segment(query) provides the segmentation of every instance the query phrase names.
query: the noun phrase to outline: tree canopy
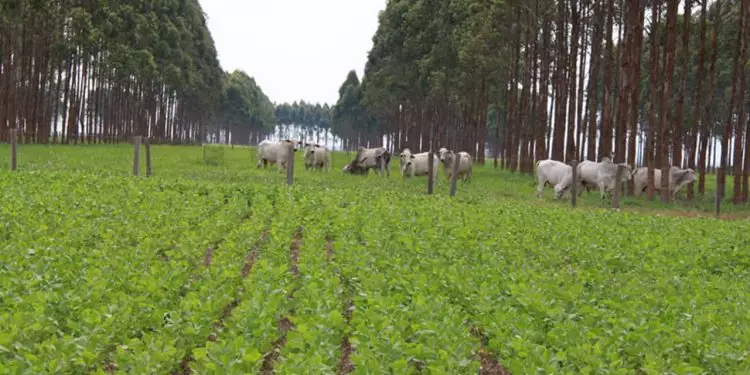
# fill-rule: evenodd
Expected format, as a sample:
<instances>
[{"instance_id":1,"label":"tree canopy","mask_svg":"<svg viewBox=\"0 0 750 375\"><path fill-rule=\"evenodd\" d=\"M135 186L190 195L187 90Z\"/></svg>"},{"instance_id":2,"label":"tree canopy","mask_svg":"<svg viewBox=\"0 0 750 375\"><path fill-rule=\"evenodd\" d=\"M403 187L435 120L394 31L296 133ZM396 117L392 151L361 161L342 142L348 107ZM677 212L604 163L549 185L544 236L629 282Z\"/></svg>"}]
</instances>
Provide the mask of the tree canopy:
<instances>
[{"instance_id":1,"label":"tree canopy","mask_svg":"<svg viewBox=\"0 0 750 375\"><path fill-rule=\"evenodd\" d=\"M245 123L256 128L271 124L273 111L255 83L242 82L241 77L227 78L219 64L213 39L206 25L206 19L198 0L182 0L75 2L58 0L24 1L0 0L0 104L0 140L7 140L9 128L18 128L25 142L119 142L133 135L151 136L154 142L194 142L203 140L209 128L231 119L234 127ZM244 120L237 117L244 111L224 102L230 89L226 86L243 89L232 93L241 93L248 102Z\"/></svg>"}]
</instances>

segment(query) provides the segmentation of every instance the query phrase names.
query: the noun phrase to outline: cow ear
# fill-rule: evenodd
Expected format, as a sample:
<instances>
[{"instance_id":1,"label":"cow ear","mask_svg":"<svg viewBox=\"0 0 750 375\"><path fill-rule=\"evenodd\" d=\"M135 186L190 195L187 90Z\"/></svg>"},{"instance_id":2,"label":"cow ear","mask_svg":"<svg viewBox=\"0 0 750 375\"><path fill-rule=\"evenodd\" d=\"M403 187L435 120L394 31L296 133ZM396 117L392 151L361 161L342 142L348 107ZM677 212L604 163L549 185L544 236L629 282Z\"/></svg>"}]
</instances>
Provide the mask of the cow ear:
<instances>
[{"instance_id":1,"label":"cow ear","mask_svg":"<svg viewBox=\"0 0 750 375\"><path fill-rule=\"evenodd\" d=\"M416 156L412 155L411 154L410 159L415 159L415 157Z\"/></svg>"}]
</instances>

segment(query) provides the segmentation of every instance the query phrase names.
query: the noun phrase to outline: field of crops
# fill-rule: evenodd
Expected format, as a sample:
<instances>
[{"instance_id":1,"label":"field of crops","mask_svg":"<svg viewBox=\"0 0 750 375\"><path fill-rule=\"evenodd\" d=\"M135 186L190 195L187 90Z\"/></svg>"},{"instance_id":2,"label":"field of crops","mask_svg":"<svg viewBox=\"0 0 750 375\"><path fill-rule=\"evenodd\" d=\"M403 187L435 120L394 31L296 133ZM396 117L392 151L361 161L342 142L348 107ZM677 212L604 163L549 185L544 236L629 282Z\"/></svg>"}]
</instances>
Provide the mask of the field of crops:
<instances>
[{"instance_id":1,"label":"field of crops","mask_svg":"<svg viewBox=\"0 0 750 375\"><path fill-rule=\"evenodd\" d=\"M0 170L0 374L171 373L230 374L253 373L306 374L380 374L384 373L469 374L483 373L542 374L733 374L750 373L750 313L750 221L656 215L646 210L611 212L591 193L576 210L564 202L554 202L548 189L543 203L534 199L533 179L476 166L473 182L459 187L458 197L448 198L448 184L441 174L435 197L424 195L425 178L403 181L397 175L397 158L390 178L351 176L339 172L348 156L337 153L331 174L306 171L298 160L295 184L290 188L277 170L257 170L251 148L225 148L207 165L200 147L153 146L154 176L131 177L132 146L21 147L18 172ZM624 207L656 205L641 198L625 198ZM700 211L704 202L678 204L680 211ZM7 166L7 149L4 145L0 162Z\"/></svg>"}]
</instances>

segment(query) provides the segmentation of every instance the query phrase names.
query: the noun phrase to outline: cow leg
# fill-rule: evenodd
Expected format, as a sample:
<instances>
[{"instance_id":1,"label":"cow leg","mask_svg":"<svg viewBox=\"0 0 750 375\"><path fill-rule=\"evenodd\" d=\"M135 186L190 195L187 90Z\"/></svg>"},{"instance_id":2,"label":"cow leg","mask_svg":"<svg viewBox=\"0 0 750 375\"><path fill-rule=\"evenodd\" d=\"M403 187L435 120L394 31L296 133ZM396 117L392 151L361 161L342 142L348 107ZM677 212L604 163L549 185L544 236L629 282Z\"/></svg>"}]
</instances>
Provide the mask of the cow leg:
<instances>
[{"instance_id":1,"label":"cow leg","mask_svg":"<svg viewBox=\"0 0 750 375\"><path fill-rule=\"evenodd\" d=\"M547 180L543 182L537 184L536 193L537 198L541 199L543 195L543 190L546 184L547 184Z\"/></svg>"}]
</instances>

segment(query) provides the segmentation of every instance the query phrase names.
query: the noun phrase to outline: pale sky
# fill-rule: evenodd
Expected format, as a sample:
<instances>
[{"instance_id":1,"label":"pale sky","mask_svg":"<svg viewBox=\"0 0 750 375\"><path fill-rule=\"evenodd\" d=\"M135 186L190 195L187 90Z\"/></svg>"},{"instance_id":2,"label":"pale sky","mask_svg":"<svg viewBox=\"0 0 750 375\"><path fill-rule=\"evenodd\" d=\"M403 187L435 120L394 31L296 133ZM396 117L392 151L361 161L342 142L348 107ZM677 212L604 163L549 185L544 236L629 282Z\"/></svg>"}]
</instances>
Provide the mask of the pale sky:
<instances>
[{"instance_id":1,"label":"pale sky","mask_svg":"<svg viewBox=\"0 0 750 375\"><path fill-rule=\"evenodd\" d=\"M241 69L254 78L271 101L279 103L298 100L334 104L338 98L338 89L350 70L355 69L361 79L368 52L372 46L372 38L377 28L379 11L385 8L387 0L200 0L201 5L208 18L207 22L216 46L219 60L224 70Z\"/></svg>"}]
</instances>

